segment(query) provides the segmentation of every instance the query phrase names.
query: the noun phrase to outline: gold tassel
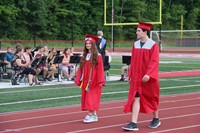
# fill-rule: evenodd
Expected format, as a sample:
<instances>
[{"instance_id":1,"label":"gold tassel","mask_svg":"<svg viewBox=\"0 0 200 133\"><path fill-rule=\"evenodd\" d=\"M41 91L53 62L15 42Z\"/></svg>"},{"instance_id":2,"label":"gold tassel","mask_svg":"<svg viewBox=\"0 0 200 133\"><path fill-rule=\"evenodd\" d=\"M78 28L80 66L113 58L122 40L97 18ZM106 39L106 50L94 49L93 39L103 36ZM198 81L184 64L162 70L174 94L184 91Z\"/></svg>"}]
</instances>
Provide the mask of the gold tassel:
<instances>
[{"instance_id":1,"label":"gold tassel","mask_svg":"<svg viewBox=\"0 0 200 133\"><path fill-rule=\"evenodd\" d=\"M85 89L87 92L88 88L88 83Z\"/></svg>"},{"instance_id":2,"label":"gold tassel","mask_svg":"<svg viewBox=\"0 0 200 133\"><path fill-rule=\"evenodd\" d=\"M82 81L79 87L82 88L83 82L84 81Z\"/></svg>"}]
</instances>

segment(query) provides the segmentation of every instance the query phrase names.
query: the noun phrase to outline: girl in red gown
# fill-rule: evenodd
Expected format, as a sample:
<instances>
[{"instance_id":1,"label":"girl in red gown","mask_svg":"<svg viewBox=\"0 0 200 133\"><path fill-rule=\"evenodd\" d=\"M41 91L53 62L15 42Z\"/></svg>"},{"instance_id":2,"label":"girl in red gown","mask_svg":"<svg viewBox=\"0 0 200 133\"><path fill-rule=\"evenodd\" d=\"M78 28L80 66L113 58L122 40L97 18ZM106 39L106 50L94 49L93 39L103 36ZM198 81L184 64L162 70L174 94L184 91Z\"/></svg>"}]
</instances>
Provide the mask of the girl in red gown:
<instances>
[{"instance_id":1,"label":"girl in red gown","mask_svg":"<svg viewBox=\"0 0 200 133\"><path fill-rule=\"evenodd\" d=\"M80 61L80 66L77 72L75 83L77 85L82 89L82 93L81 104L82 111L88 111L87 115L86 116L83 121L85 123L97 122L98 121L97 112L99 108L101 95L102 91L102 86L106 85L105 84L104 70L102 58L100 54L99 55L96 47L96 43L98 39L97 37L91 35L87 35L85 39L85 44L84 48L83 55Z\"/></svg>"}]
</instances>

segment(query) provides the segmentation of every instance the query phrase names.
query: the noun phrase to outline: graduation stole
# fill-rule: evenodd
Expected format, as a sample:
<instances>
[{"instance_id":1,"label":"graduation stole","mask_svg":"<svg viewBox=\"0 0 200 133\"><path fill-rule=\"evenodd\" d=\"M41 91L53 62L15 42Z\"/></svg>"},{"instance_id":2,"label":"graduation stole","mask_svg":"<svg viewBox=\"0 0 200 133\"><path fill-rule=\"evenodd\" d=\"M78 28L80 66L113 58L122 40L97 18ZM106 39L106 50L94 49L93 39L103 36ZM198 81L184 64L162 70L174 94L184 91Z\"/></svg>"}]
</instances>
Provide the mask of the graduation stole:
<instances>
[{"instance_id":1,"label":"graduation stole","mask_svg":"<svg viewBox=\"0 0 200 133\"><path fill-rule=\"evenodd\" d=\"M91 80L92 78L92 68L90 66L90 72L88 82L85 88L86 91L89 92ZM82 88L84 75L84 70L83 68L82 73L80 79L81 82L80 87L81 88ZM84 88L83 87L83 89L84 89Z\"/></svg>"}]
</instances>

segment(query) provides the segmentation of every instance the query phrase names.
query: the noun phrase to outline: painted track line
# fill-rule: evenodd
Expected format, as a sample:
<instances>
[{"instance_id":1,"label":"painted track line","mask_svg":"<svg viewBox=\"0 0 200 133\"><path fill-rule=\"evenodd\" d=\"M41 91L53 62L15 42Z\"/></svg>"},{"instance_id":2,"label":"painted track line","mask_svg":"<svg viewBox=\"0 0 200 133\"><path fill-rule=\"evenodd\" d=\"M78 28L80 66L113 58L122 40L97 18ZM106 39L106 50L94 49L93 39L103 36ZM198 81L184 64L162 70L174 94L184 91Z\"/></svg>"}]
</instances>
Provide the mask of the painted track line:
<instances>
[{"instance_id":1,"label":"painted track line","mask_svg":"<svg viewBox=\"0 0 200 133\"><path fill-rule=\"evenodd\" d=\"M65 113L53 115L41 116L37 117L33 117L21 119L17 119L5 121L1 121L0 124L15 122L24 121L38 119L40 119L54 117L69 115L77 114L82 113L84 113L79 111L77 112L69 113ZM159 111L171 110L173 109L188 108L199 106L200 108L200 104L196 104L194 105L190 105L177 107L173 107L169 108L159 109ZM102 109L101 111L109 110L118 109L122 109L123 106L119 106L119 107L112 108ZM105 118L103 117L98 117L101 118Z\"/></svg>"},{"instance_id":2,"label":"painted track line","mask_svg":"<svg viewBox=\"0 0 200 133\"><path fill-rule=\"evenodd\" d=\"M3 123L16 122L29 120L40 119L45 118L56 117L60 116L71 115L76 114L83 113L83 111L76 111L74 112L64 113L60 113L52 115L44 115L36 117L32 117L19 119L9 120L5 121L1 121L0 124ZM171 101L169 100L161 102L159 103L161 104L168 103L179 102L183 102L195 100L200 100L200 97L196 97L198 98L190 98L186 99L174 100ZM105 108L100 109L99 111L111 110L116 109L121 109L124 107L120 105L120 106ZM198 104L194 104L196 105L191 105L188 107L198 106ZM178 107L174 107L174 109L176 108ZM187 107L189 106L184 106ZM158 109L161 110L163 109Z\"/></svg>"},{"instance_id":3,"label":"painted track line","mask_svg":"<svg viewBox=\"0 0 200 133\"><path fill-rule=\"evenodd\" d=\"M122 126L125 124L123 123L124 124L120 124L109 126L100 127L96 128L92 128L83 130L72 131L68 132L65 133L76 133L85 132L97 130L101 129L110 128L118 126ZM188 117L192 116L196 116L200 115L200 113L194 113L196 114L183 115L171 117L168 117L160 118L160 120L165 120L179 118ZM150 120L146 120L142 121L137 122L140 123L150 122Z\"/></svg>"},{"instance_id":4,"label":"painted track line","mask_svg":"<svg viewBox=\"0 0 200 133\"><path fill-rule=\"evenodd\" d=\"M65 122L61 122L48 124L35 126L26 127L14 129L7 129L3 131L0 131L0 133L5 133L13 131L19 131L32 129L37 128L39 128L53 126L64 124L72 123L76 122L78 122L82 121L78 119L78 120L69 121ZM79 130L71 132L65 132L68 133L74 133L83 132L95 130L100 129L110 128L112 127L121 126L125 124L123 123L121 124L119 124L115 125L115 124L111 126L105 126L96 128L92 128L83 130ZM179 118L194 116L196 116L200 115L200 113L196 113L194 114L184 115L169 117L159 118L162 120L172 119ZM127 114L123 114L121 115L117 115L107 116L101 117L101 119L105 118L109 118L122 116L129 115ZM149 122L151 120L146 120L142 121L137 122L139 123Z\"/></svg>"},{"instance_id":5,"label":"painted track line","mask_svg":"<svg viewBox=\"0 0 200 133\"><path fill-rule=\"evenodd\" d=\"M185 96L193 96L193 98L195 96L196 98L195 94L194 96L192 95L194 94L183 94L185 95L180 95L166 96L161 97L162 100L167 100L161 103L165 103L172 102L174 101L175 103L174 99L178 99L180 101L179 99L184 97L185 99ZM107 105L113 102L106 102L105 105ZM103 118L110 118L110 116L106 116L104 117L100 117ZM51 126L55 126L55 123L51 123ZM114 116L112 117L116 117L121 115L112 115ZM76 123L78 120L79 122L82 121L78 119L77 121L76 119ZM196 95L198 96L199 96L198 92ZM168 99L164 99L166 98L170 98L170 100ZM120 116L125 116L127 114L123 115ZM188 97L187 98L187 100L189 100ZM16 131L18 130L20 129L16 129ZM64 125L66 123L65 121ZM57 123L58 125L60 124L58 123ZM7 133L9 131L8 129ZM118 100L117 102L119 102ZM179 97L176 97L177 96ZM177 107L176 108L177 110Z\"/></svg>"},{"instance_id":6,"label":"painted track line","mask_svg":"<svg viewBox=\"0 0 200 133\"><path fill-rule=\"evenodd\" d=\"M178 133L178 130L188 129L189 128L200 127L200 123L199 125L187 126L178 128L174 128L166 130L159 131L153 132L149 132L152 133L160 133L172 131L177 131Z\"/></svg>"},{"instance_id":7,"label":"painted track line","mask_svg":"<svg viewBox=\"0 0 200 133\"><path fill-rule=\"evenodd\" d=\"M25 127L13 129L7 129L3 131L0 131L0 133L10 132L11 130L13 131L17 131L28 130L38 128L53 126L59 125L72 123L77 122L83 121L81 120L83 119L78 119L76 120L68 121L53 123L40 125ZM182 108L189 108L197 106L200 106L200 104L198 105L192 105L179 107L169 108L160 109L160 111L176 110ZM101 119L110 118L117 117L126 116L130 114L117 114L115 115L111 115L99 117ZM196 115L200 115L200 113L193 113L195 114L185 115L171 117L161 118L161 120L164 119L168 119L175 118L184 117ZM150 121L149 119L148 121ZM105 128L104 126L103 128Z\"/></svg>"}]
</instances>

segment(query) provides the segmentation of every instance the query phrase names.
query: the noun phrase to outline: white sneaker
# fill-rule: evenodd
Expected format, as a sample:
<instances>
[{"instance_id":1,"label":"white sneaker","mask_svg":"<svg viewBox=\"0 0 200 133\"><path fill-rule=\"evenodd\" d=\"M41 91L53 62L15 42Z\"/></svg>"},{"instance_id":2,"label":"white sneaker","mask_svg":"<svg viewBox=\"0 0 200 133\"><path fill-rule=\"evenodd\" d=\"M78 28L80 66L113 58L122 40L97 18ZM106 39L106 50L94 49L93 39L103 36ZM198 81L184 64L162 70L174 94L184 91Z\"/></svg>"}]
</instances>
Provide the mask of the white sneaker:
<instances>
[{"instance_id":1,"label":"white sneaker","mask_svg":"<svg viewBox=\"0 0 200 133\"><path fill-rule=\"evenodd\" d=\"M96 122L98 121L98 116L97 115L93 115L93 119L95 123Z\"/></svg>"},{"instance_id":2,"label":"white sneaker","mask_svg":"<svg viewBox=\"0 0 200 133\"><path fill-rule=\"evenodd\" d=\"M86 115L86 116L83 121L85 123L97 122L98 120L98 119L97 115L93 115L90 114Z\"/></svg>"}]
</instances>

